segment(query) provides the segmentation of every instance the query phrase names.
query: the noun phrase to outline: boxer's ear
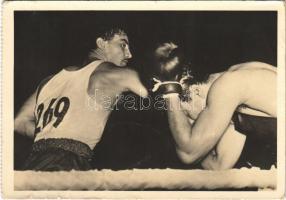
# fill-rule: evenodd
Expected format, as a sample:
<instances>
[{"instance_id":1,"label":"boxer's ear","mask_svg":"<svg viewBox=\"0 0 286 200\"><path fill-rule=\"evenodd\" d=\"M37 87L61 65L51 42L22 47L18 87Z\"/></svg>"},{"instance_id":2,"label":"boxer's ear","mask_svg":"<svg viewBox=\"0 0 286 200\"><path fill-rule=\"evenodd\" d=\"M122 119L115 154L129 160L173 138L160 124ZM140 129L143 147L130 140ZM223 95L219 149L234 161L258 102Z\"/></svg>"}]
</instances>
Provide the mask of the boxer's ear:
<instances>
[{"instance_id":1,"label":"boxer's ear","mask_svg":"<svg viewBox=\"0 0 286 200\"><path fill-rule=\"evenodd\" d=\"M98 47L98 48L103 49L105 48L105 42L100 36L98 39L97 37L96 43Z\"/></svg>"}]
</instances>

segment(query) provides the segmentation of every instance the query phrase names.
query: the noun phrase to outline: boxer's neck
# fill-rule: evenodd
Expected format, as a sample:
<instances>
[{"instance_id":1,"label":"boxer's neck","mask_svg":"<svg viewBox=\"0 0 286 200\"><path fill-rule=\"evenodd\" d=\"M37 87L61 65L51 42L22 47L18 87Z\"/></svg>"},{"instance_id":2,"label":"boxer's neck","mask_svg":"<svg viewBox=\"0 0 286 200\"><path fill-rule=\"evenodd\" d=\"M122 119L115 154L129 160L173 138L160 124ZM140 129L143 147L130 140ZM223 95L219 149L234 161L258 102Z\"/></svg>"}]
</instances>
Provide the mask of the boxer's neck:
<instances>
[{"instance_id":1,"label":"boxer's neck","mask_svg":"<svg viewBox=\"0 0 286 200\"><path fill-rule=\"evenodd\" d=\"M196 83L196 87L198 91L198 95L202 97L202 98L206 98L209 90L211 86L217 78L218 78L223 74L221 73L215 73L210 75L207 81L197 84Z\"/></svg>"},{"instance_id":2,"label":"boxer's neck","mask_svg":"<svg viewBox=\"0 0 286 200\"><path fill-rule=\"evenodd\" d=\"M107 58L103 50L99 48L98 48L94 50L90 53L89 57L93 60L100 60L107 61Z\"/></svg>"}]
</instances>

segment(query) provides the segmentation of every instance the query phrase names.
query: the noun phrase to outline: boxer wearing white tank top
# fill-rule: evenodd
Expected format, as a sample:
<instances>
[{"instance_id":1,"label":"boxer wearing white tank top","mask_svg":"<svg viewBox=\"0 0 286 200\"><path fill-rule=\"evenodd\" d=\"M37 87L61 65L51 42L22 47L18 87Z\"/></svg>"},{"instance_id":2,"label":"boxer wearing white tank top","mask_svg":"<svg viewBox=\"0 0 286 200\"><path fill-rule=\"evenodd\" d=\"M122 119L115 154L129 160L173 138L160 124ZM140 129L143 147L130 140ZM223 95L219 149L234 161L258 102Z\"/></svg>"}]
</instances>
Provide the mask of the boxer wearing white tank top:
<instances>
[{"instance_id":1,"label":"boxer wearing white tank top","mask_svg":"<svg viewBox=\"0 0 286 200\"><path fill-rule=\"evenodd\" d=\"M138 74L133 70L126 67L128 61L132 56L129 49L129 42L126 33L121 29L114 28L110 30L107 30L96 40L97 48L91 51L89 57L91 62L82 68L78 69L72 68L62 70L51 78L43 82L35 93L28 99L20 110L15 119L14 127L16 132L35 138L31 153L23 167L24 170L56 171L60 170L91 170L90 161L92 154L92 150L100 140L109 115L116 101L117 96L124 91L129 90L143 97L147 96L147 91L140 81ZM108 97L109 101L105 101L104 97Z\"/></svg>"}]
</instances>

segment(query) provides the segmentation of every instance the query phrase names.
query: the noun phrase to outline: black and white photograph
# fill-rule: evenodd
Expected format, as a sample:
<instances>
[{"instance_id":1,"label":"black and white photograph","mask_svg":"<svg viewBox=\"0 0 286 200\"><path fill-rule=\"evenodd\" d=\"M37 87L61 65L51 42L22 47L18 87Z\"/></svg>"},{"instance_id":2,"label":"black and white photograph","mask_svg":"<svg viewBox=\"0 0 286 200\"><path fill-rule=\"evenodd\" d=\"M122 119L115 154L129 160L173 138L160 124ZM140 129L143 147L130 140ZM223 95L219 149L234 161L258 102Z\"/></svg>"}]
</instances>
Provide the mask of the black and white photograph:
<instances>
[{"instance_id":1,"label":"black and white photograph","mask_svg":"<svg viewBox=\"0 0 286 200\"><path fill-rule=\"evenodd\" d=\"M199 10L188 1L176 9L174 3L156 4L148 3L143 8L139 3L135 8L123 3L118 7L109 2L105 4L93 2L90 7L82 9L76 5L63 9L53 6L49 9L40 5L25 6L21 10L8 5L4 17L4 84L10 85L11 110L4 109L3 116L10 111L6 118L12 124L4 128L4 146L10 154L1 156L9 164L2 168L11 170L12 188L6 187L7 193L20 196L26 194L36 198L39 191L41 198L54 197L74 197L66 191L79 191L79 195L92 190L88 197L99 197L97 192L126 191L126 195L135 192L133 198L138 198L137 193L159 192L162 198L180 198L181 192L189 198L200 197L191 195L195 192L212 196L212 192L236 192L250 198L260 194L262 198L284 196L285 161L285 123L285 92L285 29L281 24L285 14L283 3L275 2L272 9L259 9L255 2L247 8L237 9L222 6L223 1ZM49 195L50 190L58 193ZM12 24L6 25L8 18Z\"/></svg>"}]
</instances>

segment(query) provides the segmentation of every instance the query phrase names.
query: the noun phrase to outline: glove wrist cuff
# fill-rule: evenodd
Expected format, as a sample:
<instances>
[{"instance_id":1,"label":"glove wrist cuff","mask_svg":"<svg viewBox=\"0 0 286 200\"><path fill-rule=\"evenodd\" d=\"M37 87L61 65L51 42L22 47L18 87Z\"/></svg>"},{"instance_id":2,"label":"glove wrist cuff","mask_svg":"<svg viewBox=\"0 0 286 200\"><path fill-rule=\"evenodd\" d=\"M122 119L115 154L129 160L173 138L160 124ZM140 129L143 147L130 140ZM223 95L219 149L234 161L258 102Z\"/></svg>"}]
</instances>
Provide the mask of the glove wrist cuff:
<instances>
[{"instance_id":1,"label":"glove wrist cuff","mask_svg":"<svg viewBox=\"0 0 286 200\"><path fill-rule=\"evenodd\" d=\"M164 95L169 94L178 94L178 95L182 94L183 89L181 84L179 82L171 81L167 81L169 82L164 82L159 86L158 91L160 93Z\"/></svg>"}]
</instances>

